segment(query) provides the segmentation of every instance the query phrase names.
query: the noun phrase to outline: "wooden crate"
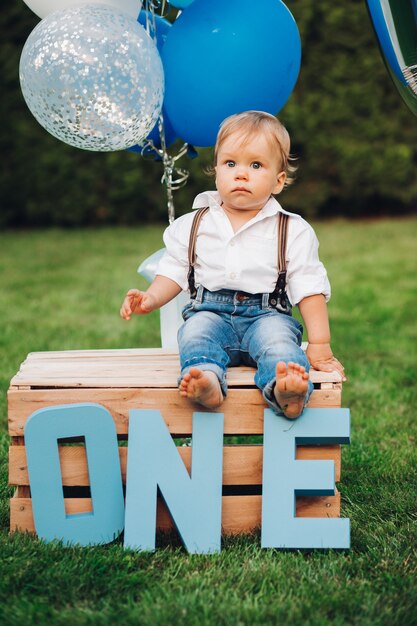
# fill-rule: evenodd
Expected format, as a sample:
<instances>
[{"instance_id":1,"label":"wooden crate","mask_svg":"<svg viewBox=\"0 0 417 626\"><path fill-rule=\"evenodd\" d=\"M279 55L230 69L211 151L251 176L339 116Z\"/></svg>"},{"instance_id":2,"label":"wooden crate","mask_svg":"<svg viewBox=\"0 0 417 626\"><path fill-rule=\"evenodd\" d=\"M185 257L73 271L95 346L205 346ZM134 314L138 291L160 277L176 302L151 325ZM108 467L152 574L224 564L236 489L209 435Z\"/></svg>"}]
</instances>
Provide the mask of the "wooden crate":
<instances>
[{"instance_id":1,"label":"wooden crate","mask_svg":"<svg viewBox=\"0 0 417 626\"><path fill-rule=\"evenodd\" d=\"M177 388L179 365L178 354L173 351L158 349L41 352L29 354L12 380L8 393L8 410L9 431L12 441L9 451L9 483L17 487L10 504L10 530L35 532L32 511L29 481L23 435L26 421L35 410L49 406L87 402L95 402L107 408L113 417L118 435L121 468L124 484L126 477L128 415L130 409L159 409L172 435L179 438L191 436L192 412L205 410L179 395ZM259 390L253 385L254 369L244 366L228 370L228 397L219 409L224 415L224 433L225 437L223 473L222 527L224 535L250 532L261 525L262 444L243 443L248 436L263 435L263 413L266 405ZM84 446L80 445L59 446L66 513L91 511L91 500L88 496L88 471ZM335 372L330 374L311 370L310 377L315 387L308 406L337 408L341 406L341 376ZM297 497L297 515L301 517L340 517L340 495L328 497ZM301 446L297 448L297 459L333 459L336 464L336 481L340 480L340 445L327 446ZM162 502L158 504L157 524L159 529L166 530L172 528L172 521ZM191 461L191 448L179 446L178 451L189 471ZM227 443L227 437L240 436L239 445Z\"/></svg>"}]
</instances>

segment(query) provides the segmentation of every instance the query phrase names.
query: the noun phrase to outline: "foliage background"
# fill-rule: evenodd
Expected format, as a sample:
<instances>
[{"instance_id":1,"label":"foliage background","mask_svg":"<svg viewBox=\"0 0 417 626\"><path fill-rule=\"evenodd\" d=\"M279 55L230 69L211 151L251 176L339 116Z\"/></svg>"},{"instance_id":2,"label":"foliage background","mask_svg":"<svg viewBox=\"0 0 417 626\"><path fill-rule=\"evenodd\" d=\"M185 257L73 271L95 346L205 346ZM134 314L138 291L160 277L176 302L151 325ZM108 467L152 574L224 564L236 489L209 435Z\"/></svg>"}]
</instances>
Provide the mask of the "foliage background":
<instances>
[{"instance_id":1,"label":"foliage background","mask_svg":"<svg viewBox=\"0 0 417 626\"><path fill-rule=\"evenodd\" d=\"M382 62L364 0L289 0L288 4L299 26L303 48L302 68L296 89L280 115L292 135L294 152L299 158L299 182L285 194L285 206L310 218L342 214L355 217L417 211L417 126L416 119L401 100ZM1 115L0 146L3 157L0 175L0 226L7 227L58 225L69 226L140 223L166 220L165 191L159 181L162 173L161 164L145 160L132 152L99 153L87 152L67 146L52 137L38 125L23 101L18 80L19 58L26 39L39 20L21 0L15 0L4 7L0 15L1 40L0 47ZM188 211L193 197L200 190L213 186L202 170L211 160L211 149L199 150L199 158L181 163L192 172L188 185L176 194L177 214Z\"/></svg>"}]
</instances>

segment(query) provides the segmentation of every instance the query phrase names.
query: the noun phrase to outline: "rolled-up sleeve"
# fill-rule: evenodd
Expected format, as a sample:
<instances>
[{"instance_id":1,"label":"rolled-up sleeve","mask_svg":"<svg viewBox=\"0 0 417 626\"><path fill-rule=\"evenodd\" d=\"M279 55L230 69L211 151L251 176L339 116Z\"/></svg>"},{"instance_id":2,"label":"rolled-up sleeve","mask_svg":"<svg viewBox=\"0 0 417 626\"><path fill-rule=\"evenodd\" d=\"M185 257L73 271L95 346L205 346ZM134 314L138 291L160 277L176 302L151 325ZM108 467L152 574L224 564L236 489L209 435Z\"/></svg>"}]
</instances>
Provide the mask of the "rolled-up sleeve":
<instances>
[{"instance_id":1,"label":"rolled-up sleeve","mask_svg":"<svg viewBox=\"0 0 417 626\"><path fill-rule=\"evenodd\" d=\"M319 244L318 240L312 227L306 222L303 219L301 224L297 224L298 228L293 240L288 248L287 263L287 290L288 296L292 305L296 305L306 297L319 294L323 294L327 302L330 298L331 290L325 267L320 261L318 252Z\"/></svg>"},{"instance_id":2,"label":"rolled-up sleeve","mask_svg":"<svg viewBox=\"0 0 417 626\"><path fill-rule=\"evenodd\" d=\"M165 246L165 252L158 265L155 274L164 276L174 281L184 290L188 290L188 245L189 235L191 227L192 215L187 214L174 221L164 232L163 238Z\"/></svg>"}]
</instances>

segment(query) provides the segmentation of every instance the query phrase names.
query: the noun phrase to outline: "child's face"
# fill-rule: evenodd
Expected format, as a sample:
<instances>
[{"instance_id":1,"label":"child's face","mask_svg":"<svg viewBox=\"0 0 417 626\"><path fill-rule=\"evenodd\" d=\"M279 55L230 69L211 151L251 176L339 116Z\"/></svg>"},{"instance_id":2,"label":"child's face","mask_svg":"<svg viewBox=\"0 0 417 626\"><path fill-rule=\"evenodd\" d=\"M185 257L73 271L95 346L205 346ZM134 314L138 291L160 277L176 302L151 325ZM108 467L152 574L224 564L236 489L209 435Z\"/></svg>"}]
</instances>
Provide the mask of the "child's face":
<instances>
[{"instance_id":1,"label":"child's face","mask_svg":"<svg viewBox=\"0 0 417 626\"><path fill-rule=\"evenodd\" d=\"M264 134L255 135L242 143L238 133L233 133L221 145L218 151L216 169L216 186L222 200L224 209L231 211L246 211L251 212L255 215L266 203L272 194L278 194L283 188L286 176L281 167L280 157L274 149L271 143Z\"/></svg>"}]
</instances>

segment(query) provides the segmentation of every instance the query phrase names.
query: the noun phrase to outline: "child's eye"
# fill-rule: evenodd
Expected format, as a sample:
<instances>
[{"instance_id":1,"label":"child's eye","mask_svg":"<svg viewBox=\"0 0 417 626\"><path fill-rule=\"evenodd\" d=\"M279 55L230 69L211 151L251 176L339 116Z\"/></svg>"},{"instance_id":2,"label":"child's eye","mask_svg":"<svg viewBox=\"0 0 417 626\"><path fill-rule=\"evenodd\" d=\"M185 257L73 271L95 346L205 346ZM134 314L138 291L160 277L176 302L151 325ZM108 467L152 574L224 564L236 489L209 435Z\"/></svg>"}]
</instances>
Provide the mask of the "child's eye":
<instances>
[{"instance_id":1,"label":"child's eye","mask_svg":"<svg viewBox=\"0 0 417 626\"><path fill-rule=\"evenodd\" d=\"M252 165L253 169L260 169L262 166L260 162L253 162Z\"/></svg>"},{"instance_id":2,"label":"child's eye","mask_svg":"<svg viewBox=\"0 0 417 626\"><path fill-rule=\"evenodd\" d=\"M227 160L229 161L226 161L226 166L229 167L234 167L236 165L235 161L231 160Z\"/></svg>"}]
</instances>

